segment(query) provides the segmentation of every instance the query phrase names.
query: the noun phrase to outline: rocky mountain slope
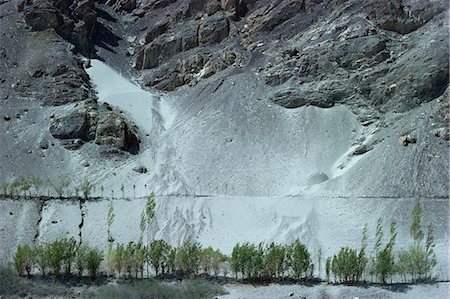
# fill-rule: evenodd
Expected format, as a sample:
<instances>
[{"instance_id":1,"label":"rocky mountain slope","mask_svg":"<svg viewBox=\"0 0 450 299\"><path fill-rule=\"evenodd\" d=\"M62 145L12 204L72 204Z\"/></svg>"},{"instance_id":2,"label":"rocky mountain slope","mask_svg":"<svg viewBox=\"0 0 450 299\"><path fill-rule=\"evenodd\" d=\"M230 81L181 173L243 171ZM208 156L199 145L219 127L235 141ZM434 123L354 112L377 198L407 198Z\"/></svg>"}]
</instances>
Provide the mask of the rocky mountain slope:
<instances>
[{"instance_id":1,"label":"rocky mountain slope","mask_svg":"<svg viewBox=\"0 0 450 299\"><path fill-rule=\"evenodd\" d=\"M37 176L54 179L67 174L76 183L86 176L106 190L107 198L114 190L118 196L121 183L126 186L127 197L140 197L154 190L161 203L155 234L175 244L187 238L199 238L203 244L220 246L227 252L230 242L268 240L287 242L300 235L330 253L344 241L356 244L364 221L375 223L377 217L401 217L416 199L432 203L426 217L436 225L440 261L445 261L448 247L448 212L449 118L448 95L449 70L448 3L442 0L322 0L236 0L232 1L178 0L73 0L69 1L25 0L21 1L0 1L0 182L8 182L23 176ZM92 203L80 213L78 205L55 203L12 203L5 200L3 210L23 216L10 223L3 223L5 256L23 240L39 241L67 235L81 236L80 215L97 215L85 223L92 237L104 229L103 204ZM239 237L233 236L234 226L223 228L225 219L232 219L241 205L243 213L256 213L244 224L247 229ZM347 229L334 231L332 244L319 239L331 237L324 227L345 225L356 226L355 235L349 238ZM135 211L138 220L142 202L125 201L123 210ZM252 236L252 227L262 223L273 223L273 228ZM57 223L64 213L72 216L70 224ZM22 232L14 236L10 232L16 225ZM184 200L173 199L174 195L182 195ZM326 222L334 216L336 223ZM129 230L131 223L121 225ZM169 231L172 225L179 233ZM258 201L267 200L258 208ZM335 216L330 211L342 211ZM212 237L224 234L223 239ZM407 232L406 221L402 229Z\"/></svg>"}]
</instances>

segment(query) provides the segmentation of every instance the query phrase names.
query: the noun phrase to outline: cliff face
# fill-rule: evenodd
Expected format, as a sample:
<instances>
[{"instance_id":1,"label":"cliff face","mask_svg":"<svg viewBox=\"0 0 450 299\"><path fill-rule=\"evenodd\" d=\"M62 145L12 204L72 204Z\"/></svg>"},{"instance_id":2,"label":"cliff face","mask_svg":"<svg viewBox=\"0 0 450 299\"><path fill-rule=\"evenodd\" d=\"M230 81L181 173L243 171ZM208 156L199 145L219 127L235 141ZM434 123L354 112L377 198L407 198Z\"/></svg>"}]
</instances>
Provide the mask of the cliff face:
<instances>
[{"instance_id":1,"label":"cliff face","mask_svg":"<svg viewBox=\"0 0 450 299\"><path fill-rule=\"evenodd\" d=\"M97 159L106 153L94 145L98 126L113 108L97 104L96 92L85 70L82 55L102 60L153 90L171 91L177 126L165 134L175 139L173 159L177 160L175 185L183 186L182 190L197 189L199 184L219 186L224 179L237 194L265 194L266 186L273 194L300 193L317 175L327 182L321 190L331 195L354 194L376 196L447 196L448 124L448 9L446 1L385 0L365 2L348 0L232 1L175 0L165 1L68 1L28 0L17 3L5 2L1 5L0 66L0 94L4 133L1 179L8 180L18 176L17 165L28 164L31 175L44 167L54 169L55 159L62 159L62 169L78 168L79 161L72 161L79 152L84 160ZM107 127L105 139L133 135L137 128L125 123ZM155 138L143 135L116 147L120 151L131 147L136 155L138 140L152 138L153 152L161 150ZM155 172L152 182L157 190L161 187ZM65 134L56 134L54 129L57 124ZM75 152L87 141L86 150ZM76 105L77 112L65 113ZM51 143L51 150L42 152Z\"/></svg>"}]
</instances>

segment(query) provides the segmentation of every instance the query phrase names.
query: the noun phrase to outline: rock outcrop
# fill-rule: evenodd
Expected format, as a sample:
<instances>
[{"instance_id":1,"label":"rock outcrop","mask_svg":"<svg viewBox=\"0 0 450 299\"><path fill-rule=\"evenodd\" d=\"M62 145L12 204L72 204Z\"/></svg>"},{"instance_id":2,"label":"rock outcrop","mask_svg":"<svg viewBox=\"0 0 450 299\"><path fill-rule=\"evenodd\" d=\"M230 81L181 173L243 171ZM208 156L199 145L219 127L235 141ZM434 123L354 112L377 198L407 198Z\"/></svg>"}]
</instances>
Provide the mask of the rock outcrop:
<instances>
[{"instance_id":1,"label":"rock outcrop","mask_svg":"<svg viewBox=\"0 0 450 299\"><path fill-rule=\"evenodd\" d=\"M95 135L95 141L97 144L115 148L129 151L135 153L139 150L139 145L140 141L134 129L127 124L123 117L114 112L108 112L104 117L99 120Z\"/></svg>"},{"instance_id":2,"label":"rock outcrop","mask_svg":"<svg viewBox=\"0 0 450 299\"><path fill-rule=\"evenodd\" d=\"M19 11L23 12L26 23L34 30L40 31L52 28L60 35L75 45L79 51L86 55L91 56L94 52L94 45L92 41L92 36L95 29L96 21L96 16L94 0L77 0L59 1L37 0L23 0L18 7Z\"/></svg>"},{"instance_id":3,"label":"rock outcrop","mask_svg":"<svg viewBox=\"0 0 450 299\"><path fill-rule=\"evenodd\" d=\"M55 138L62 139L80 139L86 141L92 140L95 136L95 127L97 124L97 112L91 110L89 109L83 108L72 112L66 115L53 119L50 126L50 132Z\"/></svg>"}]
</instances>

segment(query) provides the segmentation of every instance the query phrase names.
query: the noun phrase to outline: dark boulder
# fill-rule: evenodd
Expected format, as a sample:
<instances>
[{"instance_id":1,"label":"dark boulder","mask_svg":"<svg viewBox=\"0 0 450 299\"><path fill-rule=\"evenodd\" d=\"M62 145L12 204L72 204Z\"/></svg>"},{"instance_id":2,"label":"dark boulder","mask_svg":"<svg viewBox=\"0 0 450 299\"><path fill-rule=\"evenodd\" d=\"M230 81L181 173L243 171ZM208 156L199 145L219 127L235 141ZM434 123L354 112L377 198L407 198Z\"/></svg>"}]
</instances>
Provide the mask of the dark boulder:
<instances>
[{"instance_id":1,"label":"dark boulder","mask_svg":"<svg viewBox=\"0 0 450 299\"><path fill-rule=\"evenodd\" d=\"M87 111L89 110L83 108L72 112L67 115L56 118L53 119L50 126L50 132L53 137L60 139L73 139L78 138L87 141L91 140L93 136L91 127L94 125L96 114L92 115Z\"/></svg>"},{"instance_id":2,"label":"dark boulder","mask_svg":"<svg viewBox=\"0 0 450 299\"><path fill-rule=\"evenodd\" d=\"M99 121L96 132L95 141L97 144L115 148L122 150L126 150L136 154L139 149L139 145L140 141L134 129L126 123L124 119L115 112L110 112Z\"/></svg>"},{"instance_id":3,"label":"dark boulder","mask_svg":"<svg viewBox=\"0 0 450 299\"><path fill-rule=\"evenodd\" d=\"M229 22L227 18L222 14L216 14L209 17L202 21L199 28L198 37L199 45L204 44L219 43L228 36L230 31Z\"/></svg>"}]
</instances>

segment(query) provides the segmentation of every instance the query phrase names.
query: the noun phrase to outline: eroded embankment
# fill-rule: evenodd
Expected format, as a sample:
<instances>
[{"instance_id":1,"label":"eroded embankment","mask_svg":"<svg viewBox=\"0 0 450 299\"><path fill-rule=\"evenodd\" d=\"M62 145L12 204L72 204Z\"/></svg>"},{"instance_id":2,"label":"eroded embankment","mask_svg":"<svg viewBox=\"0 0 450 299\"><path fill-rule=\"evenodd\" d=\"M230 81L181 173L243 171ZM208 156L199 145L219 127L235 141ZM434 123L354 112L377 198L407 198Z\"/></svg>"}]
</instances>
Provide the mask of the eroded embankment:
<instances>
[{"instance_id":1,"label":"eroded embankment","mask_svg":"<svg viewBox=\"0 0 450 299\"><path fill-rule=\"evenodd\" d=\"M319 247L322 251L322 258L331 256L342 246L359 247L363 226L367 223L369 227L369 249L373 246L377 218L382 218L386 230L385 235L387 240L389 223L394 217L398 223L397 250L404 248L410 243L409 230L410 216L416 200L412 198L331 198L271 197L204 197L156 196L156 212L150 228L150 237L164 240L173 245L179 245L186 239L198 240L203 246L212 246L229 255L235 243L250 242L269 242L288 243L298 239L305 243L313 253L315 260ZM46 242L62 238L73 237L78 240L83 236L83 241L105 250L107 246L107 227L106 216L109 200L88 200L82 205L77 201L65 201L53 199L47 201L39 214L40 202L31 200L0 200L1 222L1 241L2 262L8 261L19 243L32 243L38 229L36 242ZM435 270L441 279L448 280L448 217L449 209L448 198L420 199L423 212L422 223L424 229L430 222L433 226L438 264ZM115 218L111 228L114 242L124 243L138 240L140 233L139 225L141 213L146 201L145 197L134 199L114 199Z\"/></svg>"}]
</instances>

